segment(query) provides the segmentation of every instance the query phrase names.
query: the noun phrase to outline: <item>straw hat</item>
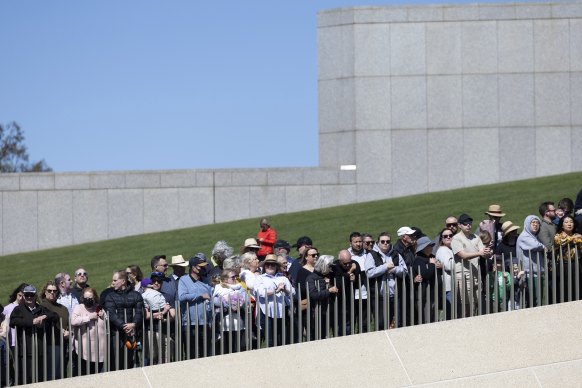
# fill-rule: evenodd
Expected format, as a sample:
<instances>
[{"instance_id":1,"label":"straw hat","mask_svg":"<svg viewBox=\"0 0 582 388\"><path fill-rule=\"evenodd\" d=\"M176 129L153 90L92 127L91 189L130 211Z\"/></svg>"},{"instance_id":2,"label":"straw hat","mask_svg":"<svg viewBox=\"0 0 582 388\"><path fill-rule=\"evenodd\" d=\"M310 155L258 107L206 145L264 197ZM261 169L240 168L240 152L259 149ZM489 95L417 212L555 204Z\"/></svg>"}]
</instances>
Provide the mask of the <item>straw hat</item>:
<instances>
[{"instance_id":1,"label":"straw hat","mask_svg":"<svg viewBox=\"0 0 582 388\"><path fill-rule=\"evenodd\" d=\"M491 204L493 205L490 205L487 212L484 213L495 217L504 217L506 214L502 212L501 207L502 206L495 204Z\"/></svg>"},{"instance_id":2,"label":"straw hat","mask_svg":"<svg viewBox=\"0 0 582 388\"><path fill-rule=\"evenodd\" d=\"M515 225L510 221L505 221L502 225L501 227L503 236L505 237L507 235L511 232L519 229L520 227L516 225Z\"/></svg>"}]
</instances>

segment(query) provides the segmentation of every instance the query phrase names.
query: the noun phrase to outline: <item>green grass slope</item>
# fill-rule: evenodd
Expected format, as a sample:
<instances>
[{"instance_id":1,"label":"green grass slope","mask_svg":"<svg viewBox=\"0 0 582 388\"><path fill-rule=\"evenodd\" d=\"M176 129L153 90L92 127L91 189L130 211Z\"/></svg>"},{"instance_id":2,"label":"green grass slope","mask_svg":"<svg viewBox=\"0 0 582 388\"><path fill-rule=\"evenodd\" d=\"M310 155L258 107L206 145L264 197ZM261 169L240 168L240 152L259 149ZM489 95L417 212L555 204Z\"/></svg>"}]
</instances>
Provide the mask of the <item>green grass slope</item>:
<instances>
[{"instance_id":1,"label":"green grass slope","mask_svg":"<svg viewBox=\"0 0 582 388\"><path fill-rule=\"evenodd\" d=\"M386 230L396 238L395 231L403 225L420 227L426 234L432 237L441 229L444 219L450 214L457 216L464 212L469 213L477 221L485 218L484 212L491 203L500 203L506 215L503 220L510 220L523 228L523 219L530 214L538 214L537 209L540 203L547 200L558 202L563 197L575 198L582 185L582 172L571 174L460 189L309 211L270 216L269 220L278 233L278 237L294 243L299 236L309 235L322 253L336 256L339 250L347 247L349 234L353 231L367 232L375 235ZM57 273L62 271L71 273L81 265L89 272L89 283L100 291L109 284L112 271L133 264L139 265L146 275L150 269L149 264L151 257L157 254L175 255L181 254L187 259L197 252L204 252L208 257L216 241L225 239L237 252L246 237L254 237L259 229L259 218L123 238L41 251L5 256L0 258L4 268L0 284L0 302L6 305L9 292L21 282L28 282L39 288Z\"/></svg>"}]
</instances>

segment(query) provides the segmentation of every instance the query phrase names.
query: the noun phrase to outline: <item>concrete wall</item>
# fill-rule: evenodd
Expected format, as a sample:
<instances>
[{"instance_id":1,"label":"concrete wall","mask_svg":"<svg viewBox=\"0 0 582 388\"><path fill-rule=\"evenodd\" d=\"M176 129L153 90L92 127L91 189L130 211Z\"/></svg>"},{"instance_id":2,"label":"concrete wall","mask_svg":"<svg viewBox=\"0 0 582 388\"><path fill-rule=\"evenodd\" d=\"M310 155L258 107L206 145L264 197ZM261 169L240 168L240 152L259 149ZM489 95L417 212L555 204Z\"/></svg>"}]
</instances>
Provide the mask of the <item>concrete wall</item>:
<instances>
[{"instance_id":1,"label":"concrete wall","mask_svg":"<svg viewBox=\"0 0 582 388\"><path fill-rule=\"evenodd\" d=\"M582 170L582 50L582 3L385 7L367 7L322 11L318 16L320 166L316 168L109 172L0 175L0 254L8 254L207 224L401 196ZM340 165L357 165L355 171L341 171Z\"/></svg>"},{"instance_id":2,"label":"concrete wall","mask_svg":"<svg viewBox=\"0 0 582 388\"><path fill-rule=\"evenodd\" d=\"M582 380L582 327L579 322L582 314L582 302L568 303L386 331L351 336L228 355L76 378L75 385L87 388L113 386L120 388L190 386L215 386L218 381L228 381L227 385L242 387L403 387L408 386L451 387L580 387ZM62 380L30 386L62 387Z\"/></svg>"},{"instance_id":3,"label":"concrete wall","mask_svg":"<svg viewBox=\"0 0 582 388\"><path fill-rule=\"evenodd\" d=\"M381 185L391 197L582 170L582 2L574 3L458 5L446 6L366 7L324 11L318 17L320 165L330 167L346 164L357 164L357 185ZM559 157L549 150L560 148Z\"/></svg>"}]
</instances>

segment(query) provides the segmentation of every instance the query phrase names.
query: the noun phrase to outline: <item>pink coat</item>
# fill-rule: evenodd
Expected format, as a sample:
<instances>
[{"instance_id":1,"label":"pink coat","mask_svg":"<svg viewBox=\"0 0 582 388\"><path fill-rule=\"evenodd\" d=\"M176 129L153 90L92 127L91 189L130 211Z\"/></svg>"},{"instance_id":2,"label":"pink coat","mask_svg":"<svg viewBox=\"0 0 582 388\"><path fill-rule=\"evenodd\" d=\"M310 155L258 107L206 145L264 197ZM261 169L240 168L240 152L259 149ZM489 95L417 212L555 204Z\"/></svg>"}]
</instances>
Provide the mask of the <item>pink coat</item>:
<instances>
[{"instance_id":1,"label":"pink coat","mask_svg":"<svg viewBox=\"0 0 582 388\"><path fill-rule=\"evenodd\" d=\"M81 358L84 360L103 362L105 358L106 340L106 328L104 319L100 318L96 320L90 320L90 313L82 303L74 307L71 322L74 329L74 347L77 354L82 350ZM79 348L82 344L82 349ZM90 351L90 360L89 358Z\"/></svg>"}]
</instances>

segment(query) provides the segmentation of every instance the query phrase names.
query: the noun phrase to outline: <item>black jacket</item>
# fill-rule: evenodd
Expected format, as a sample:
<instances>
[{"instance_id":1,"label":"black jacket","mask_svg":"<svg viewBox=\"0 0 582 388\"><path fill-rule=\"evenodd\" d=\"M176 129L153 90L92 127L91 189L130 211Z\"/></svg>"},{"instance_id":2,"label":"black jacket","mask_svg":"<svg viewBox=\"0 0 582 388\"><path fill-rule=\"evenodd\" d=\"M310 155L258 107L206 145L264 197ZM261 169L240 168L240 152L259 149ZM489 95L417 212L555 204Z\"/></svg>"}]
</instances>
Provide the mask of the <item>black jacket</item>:
<instances>
[{"instance_id":1,"label":"black jacket","mask_svg":"<svg viewBox=\"0 0 582 388\"><path fill-rule=\"evenodd\" d=\"M142 327L144 305L142 295L129 287L124 290L113 291L107 294L105 302L105 308L109 316L112 327L121 332L123 332L123 325L127 323L135 323L137 328Z\"/></svg>"},{"instance_id":2,"label":"black jacket","mask_svg":"<svg viewBox=\"0 0 582 388\"><path fill-rule=\"evenodd\" d=\"M37 343L39 347L39 352L42 352L42 348L44 343L43 338L50 332L54 325L58 325L59 315L38 304L31 311L25 304L15 307L10 317L10 326L17 329L17 335L18 345L22 347L22 335L25 335L26 349L26 353L29 354L32 348L32 338L35 332L37 336ZM42 315L46 315L47 317L43 322L42 326L38 327L33 324L33 319Z\"/></svg>"}]
</instances>

